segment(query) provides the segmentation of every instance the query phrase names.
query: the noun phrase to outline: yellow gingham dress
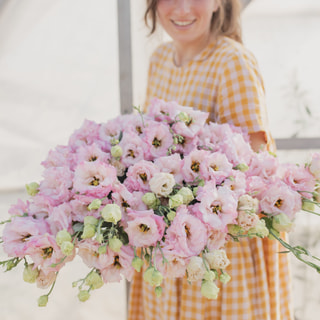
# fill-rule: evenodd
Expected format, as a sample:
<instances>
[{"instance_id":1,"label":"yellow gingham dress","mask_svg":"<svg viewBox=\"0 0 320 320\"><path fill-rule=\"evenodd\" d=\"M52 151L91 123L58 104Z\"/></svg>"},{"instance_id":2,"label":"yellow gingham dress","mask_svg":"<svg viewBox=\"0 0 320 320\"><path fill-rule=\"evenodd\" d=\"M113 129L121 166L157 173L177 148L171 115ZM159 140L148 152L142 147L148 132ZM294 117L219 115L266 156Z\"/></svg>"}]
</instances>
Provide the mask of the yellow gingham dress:
<instances>
[{"instance_id":1,"label":"yellow gingham dress","mask_svg":"<svg viewBox=\"0 0 320 320\"><path fill-rule=\"evenodd\" d=\"M184 279L165 279L162 285L163 291L161 298L157 298L154 293L154 289L142 280L142 273L136 273L131 284L129 307L129 320L293 320L293 315L290 300L290 277L288 259L287 255L277 253L283 250L277 242L266 239L242 239L240 243L232 242L227 244L226 251L231 263L226 270L231 277L231 281L225 285L218 282L220 289L218 300L208 300L200 295L201 282L194 282L190 284ZM169 101L174 100L182 105L195 107L201 110L210 112L210 120L222 123L228 122L247 129L249 133L260 131L265 131L270 143L271 139L267 126L263 82L260 75L255 58L240 44L226 37L222 37L218 41L210 43L205 49L186 65L181 67L176 67L173 61L173 43L164 43L152 55L150 63L146 105L148 105L151 98L156 97Z\"/></svg>"}]
</instances>

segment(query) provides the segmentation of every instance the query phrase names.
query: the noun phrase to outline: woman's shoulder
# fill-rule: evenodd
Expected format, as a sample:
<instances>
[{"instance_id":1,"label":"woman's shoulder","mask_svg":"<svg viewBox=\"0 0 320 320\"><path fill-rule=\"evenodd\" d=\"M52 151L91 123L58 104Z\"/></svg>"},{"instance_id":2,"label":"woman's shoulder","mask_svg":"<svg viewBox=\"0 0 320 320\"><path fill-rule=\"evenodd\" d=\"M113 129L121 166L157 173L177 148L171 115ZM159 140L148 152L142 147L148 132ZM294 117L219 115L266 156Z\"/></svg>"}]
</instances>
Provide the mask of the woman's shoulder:
<instances>
[{"instance_id":1,"label":"woman's shoulder","mask_svg":"<svg viewBox=\"0 0 320 320\"><path fill-rule=\"evenodd\" d=\"M163 59L167 59L168 57L172 57L173 53L173 43L171 42L164 42L157 46L151 55L150 61L155 63Z\"/></svg>"}]
</instances>

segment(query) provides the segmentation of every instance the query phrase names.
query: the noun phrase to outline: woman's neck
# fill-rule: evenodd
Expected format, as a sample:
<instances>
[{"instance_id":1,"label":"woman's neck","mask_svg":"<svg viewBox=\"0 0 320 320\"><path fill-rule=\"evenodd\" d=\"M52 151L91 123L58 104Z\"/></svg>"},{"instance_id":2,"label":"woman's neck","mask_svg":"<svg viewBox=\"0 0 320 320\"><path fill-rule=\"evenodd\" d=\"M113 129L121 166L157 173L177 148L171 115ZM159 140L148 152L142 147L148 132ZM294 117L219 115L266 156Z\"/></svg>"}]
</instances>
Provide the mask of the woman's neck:
<instances>
[{"instance_id":1,"label":"woman's neck","mask_svg":"<svg viewBox=\"0 0 320 320\"><path fill-rule=\"evenodd\" d=\"M214 38L210 35L196 42L184 43L173 42L175 50L174 55L174 62L177 67L180 67L185 65L190 61L194 59L213 39Z\"/></svg>"}]
</instances>

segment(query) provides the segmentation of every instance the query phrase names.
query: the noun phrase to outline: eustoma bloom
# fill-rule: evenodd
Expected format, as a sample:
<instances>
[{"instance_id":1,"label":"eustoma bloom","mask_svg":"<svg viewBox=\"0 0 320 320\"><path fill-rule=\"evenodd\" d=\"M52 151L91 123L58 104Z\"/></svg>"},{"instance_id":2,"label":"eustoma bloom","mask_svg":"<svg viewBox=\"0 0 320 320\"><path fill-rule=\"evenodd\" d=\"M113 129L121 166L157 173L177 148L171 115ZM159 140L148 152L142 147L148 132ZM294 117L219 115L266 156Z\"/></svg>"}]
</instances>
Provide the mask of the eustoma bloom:
<instances>
[{"instance_id":1,"label":"eustoma bloom","mask_svg":"<svg viewBox=\"0 0 320 320\"><path fill-rule=\"evenodd\" d=\"M134 272L143 272L143 279L155 287L156 296L161 295L163 278L185 278L189 281L201 281L201 294L209 299L216 299L219 293L219 281L225 284L231 279L226 271L230 262L224 249L228 241L239 240L243 237L269 237L279 241L300 259L320 272L320 267L314 263L303 259L302 255L305 251L300 247L292 247L279 237L280 233L292 231L296 214L302 209L314 213L314 206L319 206L320 154L314 153L307 165L280 164L275 156L266 152L254 153L250 147L248 135L239 128L228 124L206 123L208 114L176 103L153 99L146 114L141 112L124 115L100 124L86 120L81 127L72 134L66 146L56 146L42 163L44 169L42 181L29 183L26 187L31 198L25 202L20 200L10 208L2 238L4 250L10 259L0 262L9 271L24 260L23 280L43 288L51 287L49 293L41 296L38 301L38 306L45 306L57 278L59 270L77 255L90 270L84 278L73 282L73 286L79 288L78 300L86 301L94 290L109 282L132 279Z\"/></svg>"}]
</instances>

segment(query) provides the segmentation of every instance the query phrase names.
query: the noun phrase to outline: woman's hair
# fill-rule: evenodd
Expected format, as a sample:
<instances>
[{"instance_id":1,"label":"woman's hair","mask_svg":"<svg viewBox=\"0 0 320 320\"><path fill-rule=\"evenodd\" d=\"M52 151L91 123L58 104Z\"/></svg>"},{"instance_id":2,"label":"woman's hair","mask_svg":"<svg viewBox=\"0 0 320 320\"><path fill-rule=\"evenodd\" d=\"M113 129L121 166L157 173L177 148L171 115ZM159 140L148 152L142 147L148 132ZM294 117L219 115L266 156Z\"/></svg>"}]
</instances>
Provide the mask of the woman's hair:
<instances>
[{"instance_id":1,"label":"woman's hair","mask_svg":"<svg viewBox=\"0 0 320 320\"><path fill-rule=\"evenodd\" d=\"M226 36L235 40L242 43L242 36L240 18L241 8L241 4L240 0L217 0L221 2L217 11L213 13L211 21L211 31L215 37ZM150 31L150 35L154 33L156 29L157 21L157 8L158 0L147 0L147 8L144 17L146 25L149 26L149 21L151 21Z\"/></svg>"}]
</instances>

